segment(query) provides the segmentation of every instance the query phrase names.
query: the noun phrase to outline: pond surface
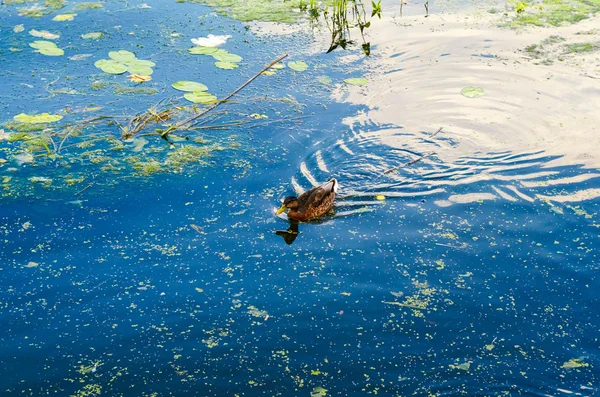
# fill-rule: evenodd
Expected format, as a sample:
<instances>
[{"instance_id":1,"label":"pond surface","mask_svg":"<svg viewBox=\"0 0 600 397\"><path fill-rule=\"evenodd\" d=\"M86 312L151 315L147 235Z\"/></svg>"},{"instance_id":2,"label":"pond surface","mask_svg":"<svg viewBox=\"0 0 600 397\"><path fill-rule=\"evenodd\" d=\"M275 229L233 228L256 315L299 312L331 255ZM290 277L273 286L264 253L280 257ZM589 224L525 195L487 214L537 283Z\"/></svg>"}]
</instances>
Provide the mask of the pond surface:
<instances>
[{"instance_id":1,"label":"pond surface","mask_svg":"<svg viewBox=\"0 0 600 397\"><path fill-rule=\"evenodd\" d=\"M597 18L558 28L540 28L516 33L481 15L490 3L463 4L425 18L421 4L407 4L402 20L396 8L372 24L370 58L363 56L359 46L326 54L328 30L241 22L219 15L204 4L105 2L98 9L71 4L35 19L18 15L19 4L0 8L3 128L0 138L1 223L0 264L0 395L5 396L360 396L364 395L415 396L596 395L599 391L600 346L598 336L600 205L598 106L600 89L597 52L539 64L522 49L560 31L568 44L599 24ZM206 116L208 129L177 131L163 140L154 130L170 123L152 124L132 140L122 140L122 125L161 101L177 105L181 120L207 107L192 108L170 84L183 80L205 83L210 93L222 99L282 54L290 54L283 62L306 61L305 72L287 67L262 76ZM304 225L290 246L274 231L288 229L288 222L274 214L282 199L334 177L342 186L333 217ZM120 49L155 63L150 81L139 83L100 71L93 63ZM218 69L209 55L190 55L191 39L212 34L233 36L221 47L243 58L235 70ZM66 54L46 57L30 47L32 29L61 35L53 40ZM63 116L60 128L30 131L12 117L45 113ZM475 99L460 95L466 86L484 87L484 95ZM112 117L72 131L68 128L99 116ZM367 78L367 85L344 84L345 78ZM77 14L72 21L52 21L56 15ZM89 32L102 32L102 39L82 39ZM583 37L590 42L600 41L597 31ZM544 51L564 51L547 43Z\"/></svg>"}]
</instances>

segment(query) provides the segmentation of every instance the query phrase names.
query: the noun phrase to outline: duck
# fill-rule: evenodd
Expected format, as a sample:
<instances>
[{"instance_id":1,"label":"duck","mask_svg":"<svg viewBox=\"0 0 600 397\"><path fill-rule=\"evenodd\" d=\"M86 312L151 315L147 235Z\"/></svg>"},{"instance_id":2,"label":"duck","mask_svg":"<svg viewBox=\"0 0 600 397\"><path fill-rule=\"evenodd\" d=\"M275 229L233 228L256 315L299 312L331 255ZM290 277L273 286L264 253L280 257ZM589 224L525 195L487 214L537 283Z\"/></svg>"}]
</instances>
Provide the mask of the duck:
<instances>
[{"instance_id":1,"label":"duck","mask_svg":"<svg viewBox=\"0 0 600 397\"><path fill-rule=\"evenodd\" d=\"M293 196L285 197L282 205L277 211L277 215L289 210L287 214L288 219L296 221L306 221L321 217L326 215L334 208L335 196L338 189L338 184L337 179L333 178L321 185L307 191L297 197Z\"/></svg>"}]
</instances>

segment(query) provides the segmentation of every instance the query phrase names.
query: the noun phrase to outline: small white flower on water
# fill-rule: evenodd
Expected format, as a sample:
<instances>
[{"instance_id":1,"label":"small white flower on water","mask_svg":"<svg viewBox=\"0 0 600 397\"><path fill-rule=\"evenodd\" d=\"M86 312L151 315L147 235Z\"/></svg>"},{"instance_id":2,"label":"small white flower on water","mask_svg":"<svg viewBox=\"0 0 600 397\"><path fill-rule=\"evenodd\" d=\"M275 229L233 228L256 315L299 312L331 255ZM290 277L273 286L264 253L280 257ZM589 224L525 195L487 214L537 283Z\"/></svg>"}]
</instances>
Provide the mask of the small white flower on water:
<instances>
[{"instance_id":1,"label":"small white flower on water","mask_svg":"<svg viewBox=\"0 0 600 397\"><path fill-rule=\"evenodd\" d=\"M231 35L216 35L210 34L206 37L202 37L196 38L191 40L194 45L206 47L217 47L226 43L228 39L232 37Z\"/></svg>"}]
</instances>

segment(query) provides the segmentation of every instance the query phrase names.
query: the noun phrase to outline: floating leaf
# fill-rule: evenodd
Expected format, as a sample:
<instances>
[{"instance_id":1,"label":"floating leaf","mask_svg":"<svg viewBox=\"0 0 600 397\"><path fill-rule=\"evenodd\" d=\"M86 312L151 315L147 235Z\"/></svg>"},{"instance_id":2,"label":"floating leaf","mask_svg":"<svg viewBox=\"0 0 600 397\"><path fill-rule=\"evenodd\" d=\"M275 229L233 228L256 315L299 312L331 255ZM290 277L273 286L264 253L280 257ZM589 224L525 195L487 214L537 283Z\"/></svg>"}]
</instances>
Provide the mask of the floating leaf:
<instances>
[{"instance_id":1,"label":"floating leaf","mask_svg":"<svg viewBox=\"0 0 600 397\"><path fill-rule=\"evenodd\" d=\"M292 62L288 62L287 66L293 70L301 72L302 71L304 71L308 69L308 65L305 62L301 61L290 61Z\"/></svg>"},{"instance_id":2,"label":"floating leaf","mask_svg":"<svg viewBox=\"0 0 600 397\"><path fill-rule=\"evenodd\" d=\"M36 49L49 48L57 48L56 44L52 42L39 40L37 41L35 41L29 44L29 46Z\"/></svg>"},{"instance_id":3,"label":"floating leaf","mask_svg":"<svg viewBox=\"0 0 600 397\"><path fill-rule=\"evenodd\" d=\"M198 46L189 49L190 54L201 55L210 55L215 53L219 50L218 49L214 47Z\"/></svg>"},{"instance_id":4,"label":"floating leaf","mask_svg":"<svg viewBox=\"0 0 600 397\"><path fill-rule=\"evenodd\" d=\"M127 71L132 74L142 75L147 76L149 76L153 74L153 69L149 67L137 64L135 64L127 66Z\"/></svg>"},{"instance_id":5,"label":"floating leaf","mask_svg":"<svg viewBox=\"0 0 600 397\"><path fill-rule=\"evenodd\" d=\"M13 28L13 32L18 33L23 32L24 30L24 25L22 24L18 25L17 25Z\"/></svg>"},{"instance_id":6,"label":"floating leaf","mask_svg":"<svg viewBox=\"0 0 600 397\"><path fill-rule=\"evenodd\" d=\"M318 79L319 82L327 85L332 83L332 79L330 77L326 76L320 76Z\"/></svg>"},{"instance_id":7,"label":"floating leaf","mask_svg":"<svg viewBox=\"0 0 600 397\"><path fill-rule=\"evenodd\" d=\"M267 70L266 70L262 72L263 75L270 76L275 75L275 71Z\"/></svg>"},{"instance_id":8,"label":"floating leaf","mask_svg":"<svg viewBox=\"0 0 600 397\"><path fill-rule=\"evenodd\" d=\"M325 397L326 395L328 390L323 388L324 387L316 387L310 392L310 396L313 397Z\"/></svg>"},{"instance_id":9,"label":"floating leaf","mask_svg":"<svg viewBox=\"0 0 600 397\"><path fill-rule=\"evenodd\" d=\"M18 122L30 124L35 124L50 123L55 122L60 120L64 117L60 115L54 115L47 113L43 113L35 115L29 115L22 113L13 117L14 120Z\"/></svg>"},{"instance_id":10,"label":"floating leaf","mask_svg":"<svg viewBox=\"0 0 600 397\"><path fill-rule=\"evenodd\" d=\"M229 53L222 53L216 52L218 53L212 54L213 58L219 61L230 63L236 63L241 62L243 58L240 56L235 54Z\"/></svg>"},{"instance_id":11,"label":"floating leaf","mask_svg":"<svg viewBox=\"0 0 600 397\"><path fill-rule=\"evenodd\" d=\"M344 82L351 85L364 85L368 84L368 80L364 78L347 78L349 79L345 79Z\"/></svg>"},{"instance_id":12,"label":"floating leaf","mask_svg":"<svg viewBox=\"0 0 600 397\"><path fill-rule=\"evenodd\" d=\"M583 362L583 358L581 357L579 358L574 358L566 362L565 361L561 367L562 368L567 369L571 369L576 368L589 366L589 364Z\"/></svg>"},{"instance_id":13,"label":"floating leaf","mask_svg":"<svg viewBox=\"0 0 600 397\"><path fill-rule=\"evenodd\" d=\"M40 49L39 48L38 52L44 55L51 56L60 56L64 55L64 50L54 47L45 47Z\"/></svg>"},{"instance_id":14,"label":"floating leaf","mask_svg":"<svg viewBox=\"0 0 600 397\"><path fill-rule=\"evenodd\" d=\"M112 60L101 59L103 60L96 61L94 65L106 73L113 74L121 74L126 72L128 68L121 63L111 59Z\"/></svg>"},{"instance_id":15,"label":"floating leaf","mask_svg":"<svg viewBox=\"0 0 600 397\"><path fill-rule=\"evenodd\" d=\"M239 67L238 66L238 65L234 63L228 62L215 62L215 66L216 66L219 68L227 70L231 70Z\"/></svg>"},{"instance_id":16,"label":"floating leaf","mask_svg":"<svg viewBox=\"0 0 600 397\"><path fill-rule=\"evenodd\" d=\"M471 362L467 362L462 364L457 365L451 364L449 366L450 368L455 369L467 371L470 369Z\"/></svg>"},{"instance_id":17,"label":"floating leaf","mask_svg":"<svg viewBox=\"0 0 600 397\"><path fill-rule=\"evenodd\" d=\"M58 34L54 34L50 32L42 30L43 31L39 31L37 30L33 29L28 32L31 36L43 38L49 40L54 40L59 38L61 36Z\"/></svg>"},{"instance_id":18,"label":"floating leaf","mask_svg":"<svg viewBox=\"0 0 600 397\"><path fill-rule=\"evenodd\" d=\"M91 32L89 33L88 33L81 35L81 38L86 39L90 39L95 40L100 39L104 37L104 34L101 32Z\"/></svg>"},{"instance_id":19,"label":"floating leaf","mask_svg":"<svg viewBox=\"0 0 600 397\"><path fill-rule=\"evenodd\" d=\"M280 62L279 62L275 64L270 68L276 70L281 70L285 68L286 67L284 63Z\"/></svg>"},{"instance_id":20,"label":"floating leaf","mask_svg":"<svg viewBox=\"0 0 600 397\"><path fill-rule=\"evenodd\" d=\"M113 60L125 63L126 62L130 62L136 59L136 55L131 52L124 50L120 50L118 51L110 51L108 55Z\"/></svg>"},{"instance_id":21,"label":"floating leaf","mask_svg":"<svg viewBox=\"0 0 600 397\"><path fill-rule=\"evenodd\" d=\"M376 198L376 200L382 201L386 199L387 198L383 195L378 195L374 198Z\"/></svg>"},{"instance_id":22,"label":"floating leaf","mask_svg":"<svg viewBox=\"0 0 600 397\"><path fill-rule=\"evenodd\" d=\"M148 76L133 74L130 75L126 77L128 78L133 82L139 83L148 81L152 80L151 76Z\"/></svg>"},{"instance_id":23,"label":"floating leaf","mask_svg":"<svg viewBox=\"0 0 600 397\"><path fill-rule=\"evenodd\" d=\"M151 68L157 65L153 62L148 60L143 60L135 58L136 59L130 60L132 61L122 62L128 66L140 66L149 67Z\"/></svg>"},{"instance_id":24,"label":"floating leaf","mask_svg":"<svg viewBox=\"0 0 600 397\"><path fill-rule=\"evenodd\" d=\"M468 98L476 98L480 97L485 94L484 93L484 89L480 87L467 86L461 90L461 94L464 96Z\"/></svg>"},{"instance_id":25,"label":"floating leaf","mask_svg":"<svg viewBox=\"0 0 600 397\"><path fill-rule=\"evenodd\" d=\"M192 81L179 81L177 82L172 84L172 87L180 91L190 92L199 91L207 91L209 88L205 85L201 83Z\"/></svg>"},{"instance_id":26,"label":"floating leaf","mask_svg":"<svg viewBox=\"0 0 600 397\"><path fill-rule=\"evenodd\" d=\"M184 98L190 101L190 102L202 104L212 104L216 102L217 101L217 97L213 95L203 91L195 91L193 92L184 94Z\"/></svg>"},{"instance_id":27,"label":"floating leaf","mask_svg":"<svg viewBox=\"0 0 600 397\"><path fill-rule=\"evenodd\" d=\"M51 20L56 21L72 21L77 14L60 14L58 15L57 15Z\"/></svg>"}]
</instances>

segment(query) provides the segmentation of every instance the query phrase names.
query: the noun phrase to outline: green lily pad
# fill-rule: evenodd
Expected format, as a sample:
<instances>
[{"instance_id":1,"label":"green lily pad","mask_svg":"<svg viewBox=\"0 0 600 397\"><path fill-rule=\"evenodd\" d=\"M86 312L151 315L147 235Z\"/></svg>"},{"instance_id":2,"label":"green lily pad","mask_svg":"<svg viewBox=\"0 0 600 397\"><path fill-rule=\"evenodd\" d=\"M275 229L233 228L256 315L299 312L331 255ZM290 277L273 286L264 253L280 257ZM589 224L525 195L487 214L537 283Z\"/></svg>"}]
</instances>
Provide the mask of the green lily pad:
<instances>
[{"instance_id":1,"label":"green lily pad","mask_svg":"<svg viewBox=\"0 0 600 397\"><path fill-rule=\"evenodd\" d=\"M124 50L120 50L118 51L110 51L109 53L109 57L114 60L120 62L124 63L126 62L130 62L136 59L136 55L131 52Z\"/></svg>"},{"instance_id":2,"label":"green lily pad","mask_svg":"<svg viewBox=\"0 0 600 397\"><path fill-rule=\"evenodd\" d=\"M19 24L21 25L17 25L13 28L13 32L18 33L25 31L23 30L25 29L23 24Z\"/></svg>"},{"instance_id":3,"label":"green lily pad","mask_svg":"<svg viewBox=\"0 0 600 397\"><path fill-rule=\"evenodd\" d=\"M54 47L45 47L40 49L36 52L38 52L44 55L51 56L60 56L64 55L64 50Z\"/></svg>"},{"instance_id":4,"label":"green lily pad","mask_svg":"<svg viewBox=\"0 0 600 397\"><path fill-rule=\"evenodd\" d=\"M319 78L318 76L318 81L323 84L327 85L332 83L332 79L328 76L320 76Z\"/></svg>"},{"instance_id":5,"label":"green lily pad","mask_svg":"<svg viewBox=\"0 0 600 397\"><path fill-rule=\"evenodd\" d=\"M52 42L48 41L38 40L39 41L35 41L29 44L29 46L36 49L49 48L57 48L56 44Z\"/></svg>"},{"instance_id":6,"label":"green lily pad","mask_svg":"<svg viewBox=\"0 0 600 397\"><path fill-rule=\"evenodd\" d=\"M347 78L349 79L345 79L344 82L351 85L364 85L368 84L368 80L364 78Z\"/></svg>"},{"instance_id":7,"label":"green lily pad","mask_svg":"<svg viewBox=\"0 0 600 397\"><path fill-rule=\"evenodd\" d=\"M136 59L138 58L135 59L131 61L124 62L122 62L128 66L137 66L142 67L140 66L149 67L151 68L157 65L154 62L147 60Z\"/></svg>"},{"instance_id":8,"label":"green lily pad","mask_svg":"<svg viewBox=\"0 0 600 397\"><path fill-rule=\"evenodd\" d=\"M59 14L61 15L57 15L51 20L56 21L72 21L77 14Z\"/></svg>"},{"instance_id":9,"label":"green lily pad","mask_svg":"<svg viewBox=\"0 0 600 397\"><path fill-rule=\"evenodd\" d=\"M18 122L30 124L37 124L50 123L55 122L60 120L64 117L60 115L53 115L48 113L44 113L35 115L29 115L22 113L13 117L14 120Z\"/></svg>"},{"instance_id":10,"label":"green lily pad","mask_svg":"<svg viewBox=\"0 0 600 397\"><path fill-rule=\"evenodd\" d=\"M240 56L235 54L229 53L225 53L225 54L216 52L212 57L218 61L220 61L230 63L238 63L244 59Z\"/></svg>"},{"instance_id":11,"label":"green lily pad","mask_svg":"<svg viewBox=\"0 0 600 397\"><path fill-rule=\"evenodd\" d=\"M132 64L134 65L128 65L127 67L127 71L132 74L140 75L141 76L149 76L153 74L153 69L149 67L137 64Z\"/></svg>"},{"instance_id":12,"label":"green lily pad","mask_svg":"<svg viewBox=\"0 0 600 397\"><path fill-rule=\"evenodd\" d=\"M219 49L214 47L206 47L198 46L189 49L190 54L199 55L211 55L218 52Z\"/></svg>"},{"instance_id":13,"label":"green lily pad","mask_svg":"<svg viewBox=\"0 0 600 397\"><path fill-rule=\"evenodd\" d=\"M279 62L275 64L269 69L280 70L281 70L285 68L286 67L284 63L280 62Z\"/></svg>"},{"instance_id":14,"label":"green lily pad","mask_svg":"<svg viewBox=\"0 0 600 397\"><path fill-rule=\"evenodd\" d=\"M96 40L100 39L104 37L104 34L101 32L91 32L82 35L80 36L84 39L88 39Z\"/></svg>"},{"instance_id":15,"label":"green lily pad","mask_svg":"<svg viewBox=\"0 0 600 397\"><path fill-rule=\"evenodd\" d=\"M201 83L192 81L179 81L177 82L172 84L172 87L180 91L191 92L198 92L207 91L208 87L205 85Z\"/></svg>"},{"instance_id":16,"label":"green lily pad","mask_svg":"<svg viewBox=\"0 0 600 397\"><path fill-rule=\"evenodd\" d=\"M231 70L240 67L237 64L229 62L224 62L218 61L220 62L215 62L215 66L216 66L219 68L227 70Z\"/></svg>"},{"instance_id":17,"label":"green lily pad","mask_svg":"<svg viewBox=\"0 0 600 397\"><path fill-rule=\"evenodd\" d=\"M290 61L292 62L288 62L287 66L293 70L301 72L306 70L308 69L308 65L305 62L301 61Z\"/></svg>"},{"instance_id":18,"label":"green lily pad","mask_svg":"<svg viewBox=\"0 0 600 397\"><path fill-rule=\"evenodd\" d=\"M196 91L189 93L184 94L184 98L191 102L199 104L213 104L217 101L217 97L216 96L203 91Z\"/></svg>"},{"instance_id":19,"label":"green lily pad","mask_svg":"<svg viewBox=\"0 0 600 397\"><path fill-rule=\"evenodd\" d=\"M228 53L230 52L225 49L217 48L215 52L211 53L210 55L214 57L215 55L220 54L230 54Z\"/></svg>"},{"instance_id":20,"label":"green lily pad","mask_svg":"<svg viewBox=\"0 0 600 397\"><path fill-rule=\"evenodd\" d=\"M112 60L101 59L103 60L96 61L94 65L101 70L106 73L113 74L121 74L127 72L127 66L121 63L111 59Z\"/></svg>"},{"instance_id":21,"label":"green lily pad","mask_svg":"<svg viewBox=\"0 0 600 397\"><path fill-rule=\"evenodd\" d=\"M461 94L466 97L469 98L476 98L480 97L484 95L484 89L480 87L467 86L461 90Z\"/></svg>"}]
</instances>

